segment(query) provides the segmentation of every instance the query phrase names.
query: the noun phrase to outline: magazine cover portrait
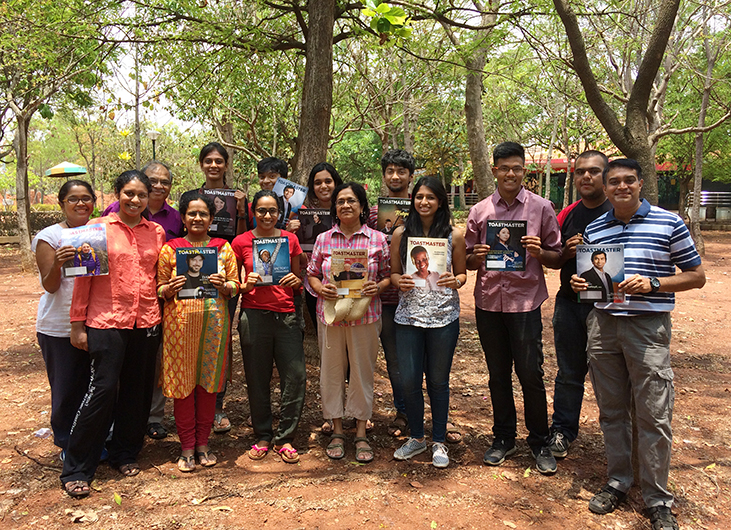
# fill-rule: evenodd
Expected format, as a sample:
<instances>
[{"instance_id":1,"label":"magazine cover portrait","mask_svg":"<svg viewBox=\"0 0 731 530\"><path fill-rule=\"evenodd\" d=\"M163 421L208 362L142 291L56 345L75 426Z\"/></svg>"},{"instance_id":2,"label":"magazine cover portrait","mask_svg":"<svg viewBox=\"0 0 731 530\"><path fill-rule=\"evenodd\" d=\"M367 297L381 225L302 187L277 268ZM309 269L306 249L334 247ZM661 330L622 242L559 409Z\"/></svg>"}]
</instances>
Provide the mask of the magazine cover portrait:
<instances>
[{"instance_id":1,"label":"magazine cover portrait","mask_svg":"<svg viewBox=\"0 0 731 530\"><path fill-rule=\"evenodd\" d=\"M521 271L525 270L526 251L521 242L522 237L526 235L527 229L527 221L514 221L488 220L486 228L486 244L490 246L486 259L486 270Z\"/></svg>"},{"instance_id":2,"label":"magazine cover portrait","mask_svg":"<svg viewBox=\"0 0 731 530\"><path fill-rule=\"evenodd\" d=\"M93 224L62 230L61 246L73 246L76 250L74 258L65 262L62 269L64 277L95 276L109 274L108 263L106 228L106 224Z\"/></svg>"},{"instance_id":3,"label":"magazine cover portrait","mask_svg":"<svg viewBox=\"0 0 731 530\"><path fill-rule=\"evenodd\" d=\"M208 278L212 274L218 272L217 248L205 247L186 247L176 249L176 275L185 277L186 281L178 295L178 299L218 298L218 290L210 282Z\"/></svg>"}]
</instances>

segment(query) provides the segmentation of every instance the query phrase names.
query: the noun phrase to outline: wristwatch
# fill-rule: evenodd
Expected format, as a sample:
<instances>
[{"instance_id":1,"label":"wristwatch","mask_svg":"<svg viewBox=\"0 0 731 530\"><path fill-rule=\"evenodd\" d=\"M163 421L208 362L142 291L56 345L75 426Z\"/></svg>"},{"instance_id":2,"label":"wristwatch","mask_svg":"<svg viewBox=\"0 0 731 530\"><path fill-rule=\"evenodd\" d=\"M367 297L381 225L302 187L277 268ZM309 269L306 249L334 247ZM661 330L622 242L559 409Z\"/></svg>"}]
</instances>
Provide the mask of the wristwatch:
<instances>
[{"instance_id":1,"label":"wristwatch","mask_svg":"<svg viewBox=\"0 0 731 530\"><path fill-rule=\"evenodd\" d=\"M650 279L651 291L649 292L654 293L658 292L658 291L660 287L660 282L658 278L657 277L653 277L651 278Z\"/></svg>"}]
</instances>

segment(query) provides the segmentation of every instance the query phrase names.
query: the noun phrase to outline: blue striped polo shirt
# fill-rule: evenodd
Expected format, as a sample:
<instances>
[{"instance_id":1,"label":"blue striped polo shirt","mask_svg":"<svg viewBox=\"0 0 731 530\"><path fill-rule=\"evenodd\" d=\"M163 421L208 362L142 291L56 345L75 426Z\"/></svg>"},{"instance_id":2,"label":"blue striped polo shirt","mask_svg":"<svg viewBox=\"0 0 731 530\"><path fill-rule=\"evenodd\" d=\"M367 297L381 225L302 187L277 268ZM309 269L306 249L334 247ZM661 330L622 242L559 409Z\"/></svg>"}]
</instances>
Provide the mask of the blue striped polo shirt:
<instances>
[{"instance_id":1,"label":"blue striped polo shirt","mask_svg":"<svg viewBox=\"0 0 731 530\"><path fill-rule=\"evenodd\" d=\"M614 217L614 209L607 212L588 225L584 233L585 244L597 245L606 244L624 244L624 255L625 278L638 274L647 277L665 277L675 275L675 267L685 270L701 265L701 260L688 230L679 216L658 207L652 206L644 198L639 208L627 224ZM628 302L621 304L606 302L596 303L595 307L606 311L615 316L622 316L652 312L669 312L674 309L675 301L674 293L658 292L654 293L627 295Z\"/></svg>"}]
</instances>

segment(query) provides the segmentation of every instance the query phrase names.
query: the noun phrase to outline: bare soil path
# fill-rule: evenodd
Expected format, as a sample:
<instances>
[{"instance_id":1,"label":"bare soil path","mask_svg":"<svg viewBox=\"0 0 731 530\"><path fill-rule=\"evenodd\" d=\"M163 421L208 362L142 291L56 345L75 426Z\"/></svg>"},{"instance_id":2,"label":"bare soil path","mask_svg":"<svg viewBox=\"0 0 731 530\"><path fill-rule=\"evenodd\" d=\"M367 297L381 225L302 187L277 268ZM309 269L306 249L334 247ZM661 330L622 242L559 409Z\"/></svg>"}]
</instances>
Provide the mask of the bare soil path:
<instances>
[{"instance_id":1,"label":"bare soil path","mask_svg":"<svg viewBox=\"0 0 731 530\"><path fill-rule=\"evenodd\" d=\"M125 480L117 471L101 464L89 499L71 500L60 490L58 452L50 440L33 434L49 426L50 392L34 331L35 313L41 290L36 276L19 272L15 250L0 247L0 528L69 528L73 519L85 516L91 521L78 524L99 529L142 528L313 528L435 528L649 529L639 491L633 487L629 501L612 515L601 517L589 513L586 503L605 480L604 448L592 389L587 385L580 436L553 478L538 475L524 441L519 442L519 452L499 468L488 468L480 462L490 442L492 415L485 362L476 333L471 285L461 290L463 305L462 330L452 374L451 416L464 432L464 442L450 447L451 465L445 471L432 468L428 452L407 463L393 461L392 454L402 441L389 438L385 429L393 412L384 360L380 357L376 379L375 429L371 436L377 459L370 465L355 464L351 430L345 459L334 463L325 456L326 439L319 431L318 367L309 365L306 409L295 444L303 455L299 465L287 465L271 454L257 463L245 456L252 440L240 355L235 353L234 378L225 404L234 427L229 434L212 436L211 445L219 458L219 466L181 476L174 463L180 449L175 435L161 441L147 441L140 458L142 474ZM677 497L676 510L682 529L728 529L731 512L731 329L728 313L731 307L731 234L706 233L708 283L703 290L680 294L674 315L672 348L676 390L671 488ZM554 303L551 297L543 306L545 368L550 410L556 366L550 322ZM549 293L557 292L558 273L548 271ZM168 403L166 425L173 431L172 404ZM526 434L519 416L519 430L523 438Z\"/></svg>"}]
</instances>

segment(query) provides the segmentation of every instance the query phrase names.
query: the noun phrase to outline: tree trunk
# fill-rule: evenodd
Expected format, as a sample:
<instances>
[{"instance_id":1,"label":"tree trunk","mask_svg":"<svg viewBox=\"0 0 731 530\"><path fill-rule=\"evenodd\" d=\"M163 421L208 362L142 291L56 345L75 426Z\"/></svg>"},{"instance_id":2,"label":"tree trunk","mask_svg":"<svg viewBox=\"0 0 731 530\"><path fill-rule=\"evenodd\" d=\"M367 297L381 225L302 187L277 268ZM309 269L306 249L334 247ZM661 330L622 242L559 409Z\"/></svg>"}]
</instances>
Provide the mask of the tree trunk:
<instances>
[{"instance_id":1,"label":"tree trunk","mask_svg":"<svg viewBox=\"0 0 731 530\"><path fill-rule=\"evenodd\" d=\"M306 60L300 120L297 141L297 151L291 180L305 185L310 170L316 164L326 160L329 139L332 104L333 78L333 35L335 8L335 0L321 0L309 3L309 24L306 39Z\"/></svg>"},{"instance_id":2,"label":"tree trunk","mask_svg":"<svg viewBox=\"0 0 731 530\"><path fill-rule=\"evenodd\" d=\"M465 64L468 69L465 88L465 111L470 158L472 163L474 184L478 195L480 201L495 191L494 179L490 165L490 157L487 144L483 118L482 103L483 75L488 50L486 41L489 31L485 30L478 31L477 43L470 56L466 57ZM496 13L483 13L481 23L484 27L497 21ZM494 10L493 2L490 2L490 9Z\"/></svg>"},{"instance_id":3,"label":"tree trunk","mask_svg":"<svg viewBox=\"0 0 731 530\"><path fill-rule=\"evenodd\" d=\"M30 117L25 114L16 115L17 129L16 156L17 160L16 171L16 197L18 228L18 233L20 241L21 265L24 271L28 272L33 270L35 265L34 256L31 249L30 228L30 211L28 181L28 132Z\"/></svg>"},{"instance_id":4,"label":"tree trunk","mask_svg":"<svg viewBox=\"0 0 731 530\"><path fill-rule=\"evenodd\" d=\"M704 141L704 134L701 132L695 134L694 192L693 211L691 222L691 233L697 249L701 256L705 256L705 249L704 242L700 228L699 210L702 187L703 153ZM713 80L712 76L717 55L711 52L706 30L704 33L704 45L707 62L707 67L704 84L701 106L699 113L698 125L699 129L705 127L705 123L707 111L710 100L710 94Z\"/></svg>"}]
</instances>

